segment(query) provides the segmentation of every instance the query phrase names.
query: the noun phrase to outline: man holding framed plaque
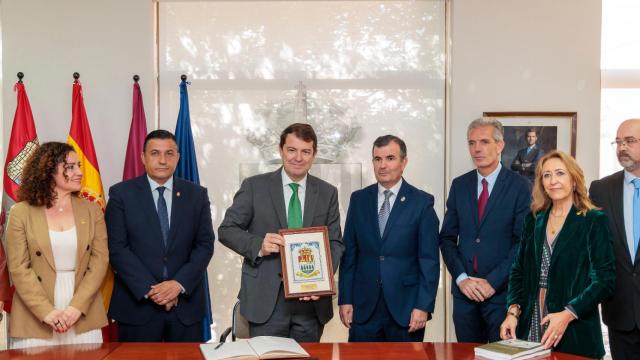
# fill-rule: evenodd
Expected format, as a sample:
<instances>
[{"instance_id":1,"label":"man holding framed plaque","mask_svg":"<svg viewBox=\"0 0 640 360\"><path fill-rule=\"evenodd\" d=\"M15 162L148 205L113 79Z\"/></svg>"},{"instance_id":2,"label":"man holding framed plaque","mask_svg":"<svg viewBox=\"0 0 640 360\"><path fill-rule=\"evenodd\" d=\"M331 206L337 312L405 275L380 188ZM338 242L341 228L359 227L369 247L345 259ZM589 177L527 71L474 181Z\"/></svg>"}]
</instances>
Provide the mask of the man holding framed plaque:
<instances>
[{"instance_id":1,"label":"man holding framed plaque","mask_svg":"<svg viewBox=\"0 0 640 360\"><path fill-rule=\"evenodd\" d=\"M282 229L295 229L326 226L329 248L327 258L332 260L331 268L336 271L344 248L341 233L337 190L335 186L308 174L317 151L317 137L312 127L307 124L296 123L287 127L281 134L279 148L283 166L274 172L253 176L243 181L219 228L220 242L244 257L239 297L241 314L249 321L251 337L264 335L289 337L301 342L319 342L324 326L333 316L331 296L306 295L296 299L285 299L280 251L285 244L284 239L278 232ZM311 259L305 255L318 253L299 252L303 263ZM325 275L325 279L333 277L333 273Z\"/></svg>"},{"instance_id":2,"label":"man holding framed plaque","mask_svg":"<svg viewBox=\"0 0 640 360\"><path fill-rule=\"evenodd\" d=\"M438 233L439 220L433 208L434 200L433 196L412 186L402 178L403 171L408 162L406 145L402 139L392 135L385 135L376 139L373 145L372 156L376 183L352 194L345 227L344 240L346 248L342 258L339 283L340 319L349 330L349 341L360 342L400 341L405 342L423 342L426 323L434 309L440 271L439 264Z\"/></svg>"}]
</instances>

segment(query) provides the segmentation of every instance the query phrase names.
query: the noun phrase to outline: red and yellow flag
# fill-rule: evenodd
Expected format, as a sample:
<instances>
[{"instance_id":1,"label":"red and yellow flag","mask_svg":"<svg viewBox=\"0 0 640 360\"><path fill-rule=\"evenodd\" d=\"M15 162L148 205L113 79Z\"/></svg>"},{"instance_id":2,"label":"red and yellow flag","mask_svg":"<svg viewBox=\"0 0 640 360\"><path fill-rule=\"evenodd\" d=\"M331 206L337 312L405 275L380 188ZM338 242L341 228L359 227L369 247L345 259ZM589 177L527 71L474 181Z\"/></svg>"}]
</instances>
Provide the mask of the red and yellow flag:
<instances>
[{"instance_id":1,"label":"red and yellow flag","mask_svg":"<svg viewBox=\"0 0 640 360\"><path fill-rule=\"evenodd\" d=\"M73 85L72 106L72 119L71 126L67 142L73 146L79 158L83 173L81 195L84 198L92 202L97 202L104 211L106 205L97 158L93 142L90 128L83 100L82 89L80 82L76 80Z\"/></svg>"},{"instance_id":2,"label":"red and yellow flag","mask_svg":"<svg viewBox=\"0 0 640 360\"><path fill-rule=\"evenodd\" d=\"M104 211L106 205L98 163L91 132L83 100L82 89L80 82L76 80L73 85L72 104L72 120L69 134L67 142L72 145L79 158L83 172L82 185L80 193L82 197L92 202L97 202ZM108 309L113 289L114 277L113 273L109 267L102 285L101 290L105 309ZM114 341L114 339L109 339L105 338L104 341Z\"/></svg>"},{"instance_id":3,"label":"red and yellow flag","mask_svg":"<svg viewBox=\"0 0 640 360\"><path fill-rule=\"evenodd\" d=\"M17 93L17 103L5 162L3 187L2 208L0 215L0 238L4 239L4 232L10 209L18 200L17 193L21 183L21 178L22 172L27 160L39 146L34 120L29 101L23 82L20 80L15 84L14 89ZM9 292L9 278L6 266L6 257L2 246L0 244L0 299L5 301L5 310L10 313L11 302L13 291L13 286ZM17 75L21 78L21 74Z\"/></svg>"}]
</instances>

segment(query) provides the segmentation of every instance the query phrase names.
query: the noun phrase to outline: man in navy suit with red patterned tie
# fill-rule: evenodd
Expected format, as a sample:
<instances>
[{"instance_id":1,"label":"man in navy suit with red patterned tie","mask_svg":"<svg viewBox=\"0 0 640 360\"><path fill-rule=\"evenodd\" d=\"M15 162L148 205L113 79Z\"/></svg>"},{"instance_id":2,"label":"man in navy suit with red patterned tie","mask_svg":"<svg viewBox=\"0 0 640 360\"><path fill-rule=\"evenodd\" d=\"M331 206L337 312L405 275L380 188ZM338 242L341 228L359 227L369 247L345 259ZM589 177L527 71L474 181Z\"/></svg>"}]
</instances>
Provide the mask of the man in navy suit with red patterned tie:
<instances>
[{"instance_id":1,"label":"man in navy suit with red patterned tie","mask_svg":"<svg viewBox=\"0 0 640 360\"><path fill-rule=\"evenodd\" d=\"M408 160L405 142L396 136L388 135L377 138L373 145L373 165L377 183L352 193L344 233L345 250L341 263L339 283L339 300L341 321L349 330L349 341L366 342L396 341L411 342L423 342L425 325L434 309L439 277L438 234L438 219L433 208L434 200L433 196L410 185L401 177Z\"/></svg>"},{"instance_id":2,"label":"man in navy suit with red patterned tie","mask_svg":"<svg viewBox=\"0 0 640 360\"><path fill-rule=\"evenodd\" d=\"M500 155L504 147L504 131L501 123L493 118L479 118L469 125L467 134L469 152L477 168L453 180L447 201L447 207L440 235L440 246L445 263L452 277L453 317L457 340L461 342L487 343L499 340L499 328L506 310L506 297L508 277L521 234L524 218L530 209L531 185L527 179L502 166L500 162Z\"/></svg>"}]
</instances>

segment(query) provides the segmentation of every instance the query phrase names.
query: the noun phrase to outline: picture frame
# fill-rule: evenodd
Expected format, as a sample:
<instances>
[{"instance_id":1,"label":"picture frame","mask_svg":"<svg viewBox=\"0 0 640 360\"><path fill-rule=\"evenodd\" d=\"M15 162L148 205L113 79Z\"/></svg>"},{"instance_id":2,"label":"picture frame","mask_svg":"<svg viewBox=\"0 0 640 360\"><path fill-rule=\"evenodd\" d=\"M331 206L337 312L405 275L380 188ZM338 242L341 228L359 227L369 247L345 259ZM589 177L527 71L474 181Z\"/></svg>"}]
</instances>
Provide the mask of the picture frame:
<instances>
[{"instance_id":1,"label":"picture frame","mask_svg":"<svg viewBox=\"0 0 640 360\"><path fill-rule=\"evenodd\" d=\"M535 169L538 160L546 153L553 150L560 150L576 158L576 144L577 112L533 112L515 111L513 112L483 112L483 116L497 118L502 124L504 128L504 135L505 147L502 152L502 161L503 165L533 181Z\"/></svg>"},{"instance_id":2,"label":"picture frame","mask_svg":"<svg viewBox=\"0 0 640 360\"><path fill-rule=\"evenodd\" d=\"M280 252L285 298L290 299L311 296L331 296L336 294L331 254L329 243L328 230L325 226L294 229L282 229L278 232L284 239L285 244L281 247Z\"/></svg>"}]
</instances>

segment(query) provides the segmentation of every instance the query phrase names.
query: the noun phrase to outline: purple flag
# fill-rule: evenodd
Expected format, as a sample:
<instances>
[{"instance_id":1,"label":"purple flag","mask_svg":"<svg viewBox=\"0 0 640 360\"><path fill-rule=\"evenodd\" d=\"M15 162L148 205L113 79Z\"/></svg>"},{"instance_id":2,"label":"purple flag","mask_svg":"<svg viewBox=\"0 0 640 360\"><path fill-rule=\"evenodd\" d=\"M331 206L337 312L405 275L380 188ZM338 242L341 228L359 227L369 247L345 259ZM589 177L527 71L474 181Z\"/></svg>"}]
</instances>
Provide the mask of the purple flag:
<instances>
[{"instance_id":1,"label":"purple flag","mask_svg":"<svg viewBox=\"0 0 640 360\"><path fill-rule=\"evenodd\" d=\"M143 175L145 172L143 164L141 160L141 155L145 138L147 133L145 112L144 111L143 100L139 84L136 80L133 86L133 100L132 117L127 148L125 157L125 161L123 173L123 180L126 180Z\"/></svg>"}]
</instances>

